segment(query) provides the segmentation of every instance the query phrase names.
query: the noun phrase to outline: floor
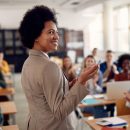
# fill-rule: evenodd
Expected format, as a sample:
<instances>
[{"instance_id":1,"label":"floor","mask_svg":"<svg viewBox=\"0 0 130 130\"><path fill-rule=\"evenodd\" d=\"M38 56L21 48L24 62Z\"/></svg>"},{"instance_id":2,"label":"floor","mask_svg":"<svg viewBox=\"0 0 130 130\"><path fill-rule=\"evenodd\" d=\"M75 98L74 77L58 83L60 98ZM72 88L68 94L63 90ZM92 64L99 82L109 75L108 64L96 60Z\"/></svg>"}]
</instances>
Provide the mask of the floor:
<instances>
[{"instance_id":1,"label":"floor","mask_svg":"<svg viewBox=\"0 0 130 130\"><path fill-rule=\"evenodd\" d=\"M22 89L21 84L20 78L21 76L20 74L16 74L14 75L15 87L16 92L15 97L15 103L18 111L16 115L16 123L19 127L20 130L25 130L25 127L26 117L28 113L28 109L27 102ZM81 121L79 121L78 126L76 129L77 130L91 130L86 124Z\"/></svg>"}]
</instances>

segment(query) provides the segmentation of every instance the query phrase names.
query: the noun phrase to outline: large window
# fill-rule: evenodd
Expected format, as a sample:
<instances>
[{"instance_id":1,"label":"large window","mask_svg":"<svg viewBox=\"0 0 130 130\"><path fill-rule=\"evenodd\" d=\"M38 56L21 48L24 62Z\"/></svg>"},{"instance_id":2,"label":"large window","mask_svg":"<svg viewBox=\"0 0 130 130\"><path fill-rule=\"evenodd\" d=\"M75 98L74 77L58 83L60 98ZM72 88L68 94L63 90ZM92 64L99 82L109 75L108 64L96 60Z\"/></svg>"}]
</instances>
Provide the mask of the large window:
<instances>
[{"instance_id":1,"label":"large window","mask_svg":"<svg viewBox=\"0 0 130 130\"><path fill-rule=\"evenodd\" d=\"M128 36L128 7L125 6L125 7L120 8L115 10L114 13L114 26L115 34L114 41L116 45L115 51L124 52L129 51L129 47Z\"/></svg>"},{"instance_id":2,"label":"large window","mask_svg":"<svg viewBox=\"0 0 130 130\"><path fill-rule=\"evenodd\" d=\"M103 25L102 21L103 23L102 14L98 14L95 19L89 26L89 37L90 35L89 40L90 40L89 43L90 49L92 49L96 47L97 48L100 50L103 50Z\"/></svg>"}]
</instances>

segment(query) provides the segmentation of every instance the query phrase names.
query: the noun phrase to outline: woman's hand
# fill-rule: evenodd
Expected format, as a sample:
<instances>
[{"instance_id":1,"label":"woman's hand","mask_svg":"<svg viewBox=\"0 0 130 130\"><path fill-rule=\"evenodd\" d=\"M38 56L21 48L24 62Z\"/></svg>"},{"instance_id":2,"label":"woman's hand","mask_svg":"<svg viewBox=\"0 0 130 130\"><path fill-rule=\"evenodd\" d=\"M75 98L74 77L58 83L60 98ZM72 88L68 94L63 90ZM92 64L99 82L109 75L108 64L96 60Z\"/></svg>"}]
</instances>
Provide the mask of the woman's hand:
<instances>
[{"instance_id":1,"label":"woman's hand","mask_svg":"<svg viewBox=\"0 0 130 130\"><path fill-rule=\"evenodd\" d=\"M75 83L76 83L77 79L76 77L75 79L74 79L70 82L69 83L69 89L71 89L71 86L72 88Z\"/></svg>"},{"instance_id":2,"label":"woman's hand","mask_svg":"<svg viewBox=\"0 0 130 130\"><path fill-rule=\"evenodd\" d=\"M98 64L94 64L96 65L92 65L91 67L85 69L80 75L78 79L79 83L83 84L84 86L86 82L86 81L90 79L90 78L94 78L93 77L97 72L99 67Z\"/></svg>"}]
</instances>

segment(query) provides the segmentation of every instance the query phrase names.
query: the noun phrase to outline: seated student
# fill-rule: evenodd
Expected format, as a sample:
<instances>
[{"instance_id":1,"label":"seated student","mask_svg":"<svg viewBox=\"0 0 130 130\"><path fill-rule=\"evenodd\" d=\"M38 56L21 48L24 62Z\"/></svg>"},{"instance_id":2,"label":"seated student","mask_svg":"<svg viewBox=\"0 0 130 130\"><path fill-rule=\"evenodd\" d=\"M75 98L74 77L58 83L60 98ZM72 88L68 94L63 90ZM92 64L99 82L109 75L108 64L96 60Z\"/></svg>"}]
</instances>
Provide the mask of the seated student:
<instances>
[{"instance_id":1,"label":"seated student","mask_svg":"<svg viewBox=\"0 0 130 130\"><path fill-rule=\"evenodd\" d=\"M10 68L8 63L6 63L8 62L4 60L4 55L2 51L0 51L0 70L1 70L3 74L7 74L10 73Z\"/></svg>"},{"instance_id":2,"label":"seated student","mask_svg":"<svg viewBox=\"0 0 130 130\"><path fill-rule=\"evenodd\" d=\"M100 71L102 72L103 76L104 83L109 82L114 79L114 75L117 74L118 74L117 66L116 65L114 61L113 63L113 52L111 50L107 50L106 55L106 61L104 61L104 62L100 64Z\"/></svg>"},{"instance_id":3,"label":"seated student","mask_svg":"<svg viewBox=\"0 0 130 130\"><path fill-rule=\"evenodd\" d=\"M62 69L64 74L69 82L69 89L71 89L71 88L77 79L76 80L77 74L76 76L76 71L72 62L71 58L69 56L65 56L63 59L63 65Z\"/></svg>"},{"instance_id":4,"label":"seated student","mask_svg":"<svg viewBox=\"0 0 130 130\"><path fill-rule=\"evenodd\" d=\"M106 91L107 87L106 89L106 83L111 81L114 80L114 75L117 74L118 74L117 66L116 65L114 61L113 63L113 52L111 50L107 50L106 53L106 61L104 61L104 62L100 64L100 69L103 74L103 82L104 80L103 85L104 83L103 88L103 92L106 93L107 89ZM107 105L106 109L110 114L110 116L114 116L114 112L115 110L114 109L115 105L113 104L109 105Z\"/></svg>"},{"instance_id":5,"label":"seated student","mask_svg":"<svg viewBox=\"0 0 130 130\"><path fill-rule=\"evenodd\" d=\"M101 61L101 59L99 59L98 54L98 48L93 48L92 53L93 56L96 61L96 63L102 62Z\"/></svg>"},{"instance_id":6,"label":"seated student","mask_svg":"<svg viewBox=\"0 0 130 130\"><path fill-rule=\"evenodd\" d=\"M96 73L94 77L88 81L88 85L89 93L90 95L102 93L102 74L99 70L98 73ZM80 110L85 113L85 112L87 113L91 113L93 114L95 118L107 117L107 112L105 111L103 106L98 106L94 107L87 107ZM83 72L85 68L89 68L90 67L94 64L96 63L96 62L93 56L91 55L89 55L85 58L83 66Z\"/></svg>"},{"instance_id":7,"label":"seated student","mask_svg":"<svg viewBox=\"0 0 130 130\"><path fill-rule=\"evenodd\" d=\"M121 81L130 80L130 54L125 54L121 55L118 59L118 65L121 69L121 71L118 75L117 73L114 78L115 78L115 81Z\"/></svg>"},{"instance_id":8,"label":"seated student","mask_svg":"<svg viewBox=\"0 0 130 130\"><path fill-rule=\"evenodd\" d=\"M76 72L73 66L73 64L71 58L69 56L65 56L63 59L63 68L62 68L64 73L68 80L69 81L71 81L76 78Z\"/></svg>"},{"instance_id":9,"label":"seated student","mask_svg":"<svg viewBox=\"0 0 130 130\"><path fill-rule=\"evenodd\" d=\"M7 86L5 81L4 78L2 71L0 71L0 88L6 88L6 86ZM9 125L9 115L4 115L4 120L3 125ZM0 96L0 102L7 101L9 101L9 98L6 96Z\"/></svg>"},{"instance_id":10,"label":"seated student","mask_svg":"<svg viewBox=\"0 0 130 130\"><path fill-rule=\"evenodd\" d=\"M69 82L69 89L71 89L71 88L76 81L77 80L76 77L76 72L73 65L71 58L69 56L65 56L63 59L63 64L62 69L64 74L66 78ZM81 113L78 109L78 106L74 111L73 113L72 111L72 115L73 115L71 119L73 121L71 121L74 128L76 129L77 126L75 125L78 124L78 118L79 120L82 116Z\"/></svg>"}]
</instances>

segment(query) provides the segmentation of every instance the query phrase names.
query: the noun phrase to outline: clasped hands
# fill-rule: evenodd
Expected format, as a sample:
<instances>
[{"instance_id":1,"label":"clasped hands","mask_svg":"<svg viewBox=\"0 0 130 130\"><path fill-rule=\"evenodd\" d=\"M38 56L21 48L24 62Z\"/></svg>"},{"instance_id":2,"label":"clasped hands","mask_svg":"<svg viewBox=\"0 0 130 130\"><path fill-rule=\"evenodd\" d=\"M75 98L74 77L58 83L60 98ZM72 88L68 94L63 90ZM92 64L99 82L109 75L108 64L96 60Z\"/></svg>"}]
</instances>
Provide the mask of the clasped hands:
<instances>
[{"instance_id":1,"label":"clasped hands","mask_svg":"<svg viewBox=\"0 0 130 130\"><path fill-rule=\"evenodd\" d=\"M74 85L77 80L80 84L85 85L87 81L88 80L92 78L93 78L93 77L97 72L99 68L99 65L97 64L92 65L91 67L87 68L82 72L81 73L79 77L73 80L69 83L69 86L72 86ZM71 88L72 87L70 87L70 88Z\"/></svg>"}]
</instances>

